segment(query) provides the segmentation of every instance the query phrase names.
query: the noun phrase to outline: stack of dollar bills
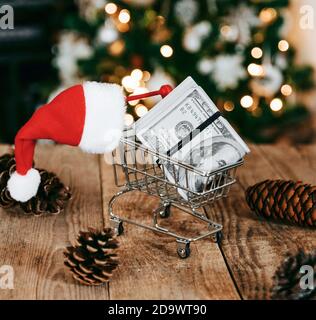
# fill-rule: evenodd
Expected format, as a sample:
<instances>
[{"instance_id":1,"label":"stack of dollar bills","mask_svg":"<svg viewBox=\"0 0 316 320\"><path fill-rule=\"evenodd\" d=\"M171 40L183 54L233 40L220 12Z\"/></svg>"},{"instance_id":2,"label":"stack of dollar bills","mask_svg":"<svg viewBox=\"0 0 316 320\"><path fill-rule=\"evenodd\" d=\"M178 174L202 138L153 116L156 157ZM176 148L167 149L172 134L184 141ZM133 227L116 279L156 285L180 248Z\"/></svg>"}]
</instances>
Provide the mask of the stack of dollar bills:
<instances>
[{"instance_id":1,"label":"stack of dollar bills","mask_svg":"<svg viewBox=\"0 0 316 320\"><path fill-rule=\"evenodd\" d=\"M134 129L137 137L144 146L161 154L167 155L171 158L180 162L188 164L204 172L209 173L237 162L250 152L249 148L229 123L221 114L216 106L202 88L189 76L169 94L156 105L146 114L136 122ZM164 165L167 179L173 182L184 186L194 192L201 192L204 188L205 179L198 175L189 172L189 179L182 173L180 168L175 174L174 165L171 172L170 166L165 161L160 165ZM181 194L186 199L186 193L182 191Z\"/></svg>"}]
</instances>

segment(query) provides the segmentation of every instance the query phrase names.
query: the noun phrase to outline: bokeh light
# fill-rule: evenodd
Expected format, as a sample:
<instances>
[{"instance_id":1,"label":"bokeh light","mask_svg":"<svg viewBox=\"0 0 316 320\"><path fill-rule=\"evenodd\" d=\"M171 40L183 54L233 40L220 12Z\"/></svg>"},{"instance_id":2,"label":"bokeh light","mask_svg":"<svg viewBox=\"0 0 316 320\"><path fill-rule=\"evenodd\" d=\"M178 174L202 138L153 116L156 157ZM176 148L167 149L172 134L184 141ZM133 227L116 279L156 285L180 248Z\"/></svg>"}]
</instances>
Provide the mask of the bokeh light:
<instances>
[{"instance_id":1,"label":"bokeh light","mask_svg":"<svg viewBox=\"0 0 316 320\"><path fill-rule=\"evenodd\" d=\"M148 111L147 107L146 106L142 104L138 104L135 109L135 111L137 115L137 116L141 117L145 115Z\"/></svg>"},{"instance_id":2,"label":"bokeh light","mask_svg":"<svg viewBox=\"0 0 316 320\"><path fill-rule=\"evenodd\" d=\"M277 11L273 8L265 8L263 9L262 9L259 15L260 20L264 23L271 23L277 16Z\"/></svg>"},{"instance_id":3,"label":"bokeh light","mask_svg":"<svg viewBox=\"0 0 316 320\"><path fill-rule=\"evenodd\" d=\"M171 46L167 45L163 45L160 49L160 51L163 57L168 58L172 56L173 54L173 50Z\"/></svg>"},{"instance_id":4,"label":"bokeh light","mask_svg":"<svg viewBox=\"0 0 316 320\"><path fill-rule=\"evenodd\" d=\"M231 101L226 101L224 104L224 110L230 112L234 110L234 106L235 107L233 102Z\"/></svg>"},{"instance_id":5,"label":"bokeh light","mask_svg":"<svg viewBox=\"0 0 316 320\"><path fill-rule=\"evenodd\" d=\"M283 104L282 100L278 98L275 98L271 101L270 106L271 110L276 112L281 110L283 106Z\"/></svg>"},{"instance_id":6,"label":"bokeh light","mask_svg":"<svg viewBox=\"0 0 316 320\"><path fill-rule=\"evenodd\" d=\"M130 20L130 14L128 10L126 9L124 9L120 11L118 18L121 23L128 23Z\"/></svg>"},{"instance_id":7,"label":"bokeh light","mask_svg":"<svg viewBox=\"0 0 316 320\"><path fill-rule=\"evenodd\" d=\"M143 76L143 72L139 69L134 69L131 73L131 75L134 79L138 81L142 80Z\"/></svg>"},{"instance_id":8,"label":"bokeh light","mask_svg":"<svg viewBox=\"0 0 316 320\"><path fill-rule=\"evenodd\" d=\"M117 5L113 3L108 3L107 5L106 3L105 10L107 14L112 14L116 13L117 9Z\"/></svg>"},{"instance_id":9,"label":"bokeh light","mask_svg":"<svg viewBox=\"0 0 316 320\"><path fill-rule=\"evenodd\" d=\"M250 75L253 76L263 76L264 72L263 67L260 65L253 63L251 63L248 67L247 69Z\"/></svg>"},{"instance_id":10,"label":"bokeh light","mask_svg":"<svg viewBox=\"0 0 316 320\"><path fill-rule=\"evenodd\" d=\"M278 47L280 51L284 52L288 50L289 48L289 43L285 40L280 40L278 44Z\"/></svg>"},{"instance_id":11,"label":"bokeh light","mask_svg":"<svg viewBox=\"0 0 316 320\"><path fill-rule=\"evenodd\" d=\"M240 101L242 107L248 109L246 108L250 108L253 104L253 98L251 96L247 95L243 97L242 97Z\"/></svg>"},{"instance_id":12,"label":"bokeh light","mask_svg":"<svg viewBox=\"0 0 316 320\"><path fill-rule=\"evenodd\" d=\"M125 114L125 125L128 126L132 125L134 122L134 117L130 114Z\"/></svg>"},{"instance_id":13,"label":"bokeh light","mask_svg":"<svg viewBox=\"0 0 316 320\"><path fill-rule=\"evenodd\" d=\"M251 52L252 57L255 57L253 58L258 59L262 57L263 53L262 49L261 49L258 47L254 47Z\"/></svg>"},{"instance_id":14,"label":"bokeh light","mask_svg":"<svg viewBox=\"0 0 316 320\"><path fill-rule=\"evenodd\" d=\"M291 86L287 84L284 84L281 88L281 93L285 96L290 96L292 94L293 90Z\"/></svg>"}]
</instances>

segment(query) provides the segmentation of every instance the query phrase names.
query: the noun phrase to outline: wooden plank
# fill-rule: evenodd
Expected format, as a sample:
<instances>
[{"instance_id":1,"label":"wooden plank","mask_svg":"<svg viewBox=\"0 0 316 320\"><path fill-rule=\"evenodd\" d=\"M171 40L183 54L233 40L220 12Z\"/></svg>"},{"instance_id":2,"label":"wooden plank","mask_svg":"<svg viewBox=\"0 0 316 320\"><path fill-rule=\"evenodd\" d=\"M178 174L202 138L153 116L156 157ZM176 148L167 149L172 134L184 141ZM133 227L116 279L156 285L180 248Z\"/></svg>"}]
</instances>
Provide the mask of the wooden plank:
<instances>
[{"instance_id":1,"label":"wooden plank","mask_svg":"<svg viewBox=\"0 0 316 320\"><path fill-rule=\"evenodd\" d=\"M297 166L296 172L298 173L302 170L305 172L304 177L305 177L304 182L309 183L316 185L316 176L315 172L316 168L316 145L305 145L303 146L296 146L296 151L300 154L301 158L302 165L301 166Z\"/></svg>"},{"instance_id":2,"label":"wooden plank","mask_svg":"<svg viewBox=\"0 0 316 320\"><path fill-rule=\"evenodd\" d=\"M36 166L55 172L65 184L71 187L73 194L73 198L65 211L57 216L28 217L9 213L0 209L0 238L0 266L5 264L13 266L15 273L14 290L0 290L0 299L108 299L108 289L107 285L100 287L87 287L76 283L63 265L63 251L74 239L79 230L84 229L89 226L101 228L103 224L99 170L99 161L97 156L84 154L79 149L62 146L38 146L36 153ZM5 149L1 148L1 153L5 153Z\"/></svg>"},{"instance_id":3,"label":"wooden plank","mask_svg":"<svg viewBox=\"0 0 316 320\"><path fill-rule=\"evenodd\" d=\"M202 240L191 244L191 257L181 261L176 252L176 244L175 239L164 235L160 235L133 225L125 225L125 233L118 238L120 242L120 266L109 285L110 299L240 299L235 288L220 251L217 245L208 239ZM132 192L124 195L117 203L114 208L117 215L127 217L150 224L151 218L151 211L158 206L158 200L139 192ZM112 196L119 190L114 187L113 169L101 159L104 211L104 220L108 222L107 204ZM200 229L201 225L185 214L175 211L170 218L164 221L164 226L167 226L170 219L169 227L178 232L196 231Z\"/></svg>"},{"instance_id":4,"label":"wooden plank","mask_svg":"<svg viewBox=\"0 0 316 320\"><path fill-rule=\"evenodd\" d=\"M316 248L316 234L314 230L260 219L251 212L246 203L244 193L247 187L265 179L292 179L315 183L316 154L310 152L315 146L306 149L302 146L301 150L309 150L305 152L298 152L294 147L284 146L251 146L252 153L247 157L245 165L238 171L239 181L232 189L229 197L217 203L213 211L216 220L224 224L224 238L221 248L243 299L262 299L270 297L270 290L273 284L272 277L275 271L288 252L294 254L300 247L309 250Z\"/></svg>"},{"instance_id":5,"label":"wooden plank","mask_svg":"<svg viewBox=\"0 0 316 320\"><path fill-rule=\"evenodd\" d=\"M99 227L103 225L98 157L84 154L77 149L59 146L38 147L36 160L38 166L56 172L66 184L70 184L74 192L74 197L70 205L64 213L56 217L25 217L0 210L0 266L5 264L13 266L15 271L15 290L0 290L0 299L109 299L108 286L93 288L77 285L63 267L62 251L75 236L79 230L90 226ZM224 240L221 249L242 295L245 299L268 298L274 272L287 251L294 252L300 247L308 249L315 248L315 231L308 229L260 220L250 212L245 202L243 193L247 186L267 178L280 178L301 180L315 184L316 154L315 146L295 148L276 146L253 146L251 154L239 174L239 184L233 187L230 196L223 201L217 203L212 214L215 220L224 223ZM186 299L237 299L238 295L227 269L219 248L208 240L203 240L193 244L191 257L186 260L180 260L175 253L175 241L168 237L154 234L134 226L127 226L125 235L120 238L121 246L121 265L109 286L110 298L115 299L147 298ZM128 194L118 203L117 213L149 221L151 211L157 204L156 200L141 194ZM117 191L114 187L111 167L102 163L102 174L104 217L107 226L107 204L111 196ZM176 212L172 221L177 231L185 231L189 229L198 229L199 225ZM6 147L0 147L0 154L6 152Z\"/></svg>"}]
</instances>

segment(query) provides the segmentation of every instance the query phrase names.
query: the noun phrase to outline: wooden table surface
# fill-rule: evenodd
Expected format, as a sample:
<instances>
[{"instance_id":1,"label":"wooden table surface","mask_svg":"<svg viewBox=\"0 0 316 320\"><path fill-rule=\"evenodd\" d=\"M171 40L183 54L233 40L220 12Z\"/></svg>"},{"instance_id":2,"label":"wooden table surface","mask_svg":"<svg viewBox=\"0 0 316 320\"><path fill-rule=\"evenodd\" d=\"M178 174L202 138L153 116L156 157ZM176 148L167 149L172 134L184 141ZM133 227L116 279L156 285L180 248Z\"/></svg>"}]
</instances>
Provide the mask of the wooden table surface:
<instances>
[{"instance_id":1,"label":"wooden table surface","mask_svg":"<svg viewBox=\"0 0 316 320\"><path fill-rule=\"evenodd\" d=\"M251 145L252 152L247 158L244 165L238 172L238 181L231 190L229 197L216 203L211 213L214 220L223 224L224 238L220 246L207 239L191 244L191 256L183 261L177 257L175 239L145 230L132 225L125 225L125 233L120 238L120 265L111 282L99 287L87 287L76 283L63 265L63 251L75 238L79 230L91 227L101 228L109 225L107 206L110 197L119 190L114 185L112 169L101 156L84 154L77 148L62 146L38 146L36 152L36 166L55 172L72 189L73 198L65 211L58 216L32 217L9 213L0 208L0 265L11 265L15 270L14 289L0 290L0 299L262 299L269 298L273 274L288 252L295 253L300 247L310 250L316 247L316 231L309 229L261 220L251 213L245 201L244 192L248 186L267 178L294 179L316 184L316 145L296 147L263 145L257 146ZM117 214L140 219L150 219L152 211L158 203L157 199L138 192L125 195L115 206ZM186 215L175 212L169 222L178 231L193 230L201 226ZM0 154L6 153L9 147L1 145Z\"/></svg>"}]
</instances>

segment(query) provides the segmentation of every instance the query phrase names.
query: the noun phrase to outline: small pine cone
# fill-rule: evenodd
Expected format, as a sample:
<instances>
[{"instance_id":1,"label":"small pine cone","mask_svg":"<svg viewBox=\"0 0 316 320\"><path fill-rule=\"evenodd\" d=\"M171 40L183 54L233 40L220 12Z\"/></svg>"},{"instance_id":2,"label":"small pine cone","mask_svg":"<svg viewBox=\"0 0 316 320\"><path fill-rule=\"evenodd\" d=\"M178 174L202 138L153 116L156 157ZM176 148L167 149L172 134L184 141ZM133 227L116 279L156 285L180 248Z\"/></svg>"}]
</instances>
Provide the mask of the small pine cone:
<instances>
[{"instance_id":1,"label":"small pine cone","mask_svg":"<svg viewBox=\"0 0 316 320\"><path fill-rule=\"evenodd\" d=\"M277 270L273 278L274 280L274 286L271 291L271 298L281 300L304 300L311 299L316 296L316 286L312 289L302 289L300 286L300 280L304 274L300 273L301 267L305 265L311 266L314 270L313 277L314 284L316 280L316 251L307 255L303 250L299 250L299 252L294 256L288 255L285 260Z\"/></svg>"},{"instance_id":2,"label":"small pine cone","mask_svg":"<svg viewBox=\"0 0 316 320\"><path fill-rule=\"evenodd\" d=\"M0 207L6 208L6 209L14 206L17 202L13 199L11 197L9 192L7 188L7 183L9 179L11 174L15 171L16 166L14 156L11 154L6 154L0 157Z\"/></svg>"},{"instance_id":3,"label":"small pine cone","mask_svg":"<svg viewBox=\"0 0 316 320\"><path fill-rule=\"evenodd\" d=\"M80 232L75 245L76 246L68 247L64 253L65 257L66 257L65 264L70 270L74 278L84 285L100 285L109 281L113 271L118 267L117 255L115 251L118 247L118 243L116 239L113 238L113 231L109 228L105 228L103 231L99 232L94 229L90 228L88 232Z\"/></svg>"},{"instance_id":4,"label":"small pine cone","mask_svg":"<svg viewBox=\"0 0 316 320\"><path fill-rule=\"evenodd\" d=\"M27 214L41 215L42 214L58 214L63 210L71 197L71 194L68 187L64 186L55 174L43 170L39 170L41 177L41 182L36 196L24 203L18 202L11 198L10 194L7 188L7 183L11 175L16 169L15 159L13 154L6 154L0 157L0 207L6 208L17 207Z\"/></svg>"},{"instance_id":5,"label":"small pine cone","mask_svg":"<svg viewBox=\"0 0 316 320\"><path fill-rule=\"evenodd\" d=\"M267 218L272 218L282 220L287 220L298 225L316 227L316 187L308 184L304 184L300 182L277 180L266 180L249 187L246 191L246 200L250 208L258 215Z\"/></svg>"},{"instance_id":6,"label":"small pine cone","mask_svg":"<svg viewBox=\"0 0 316 320\"><path fill-rule=\"evenodd\" d=\"M63 210L71 197L71 194L68 187L65 187L54 173L48 172L44 170L39 170L41 178L41 182L36 196L24 203L20 203L20 206L26 214L42 215L43 214L58 214L63 211Z\"/></svg>"}]
</instances>

